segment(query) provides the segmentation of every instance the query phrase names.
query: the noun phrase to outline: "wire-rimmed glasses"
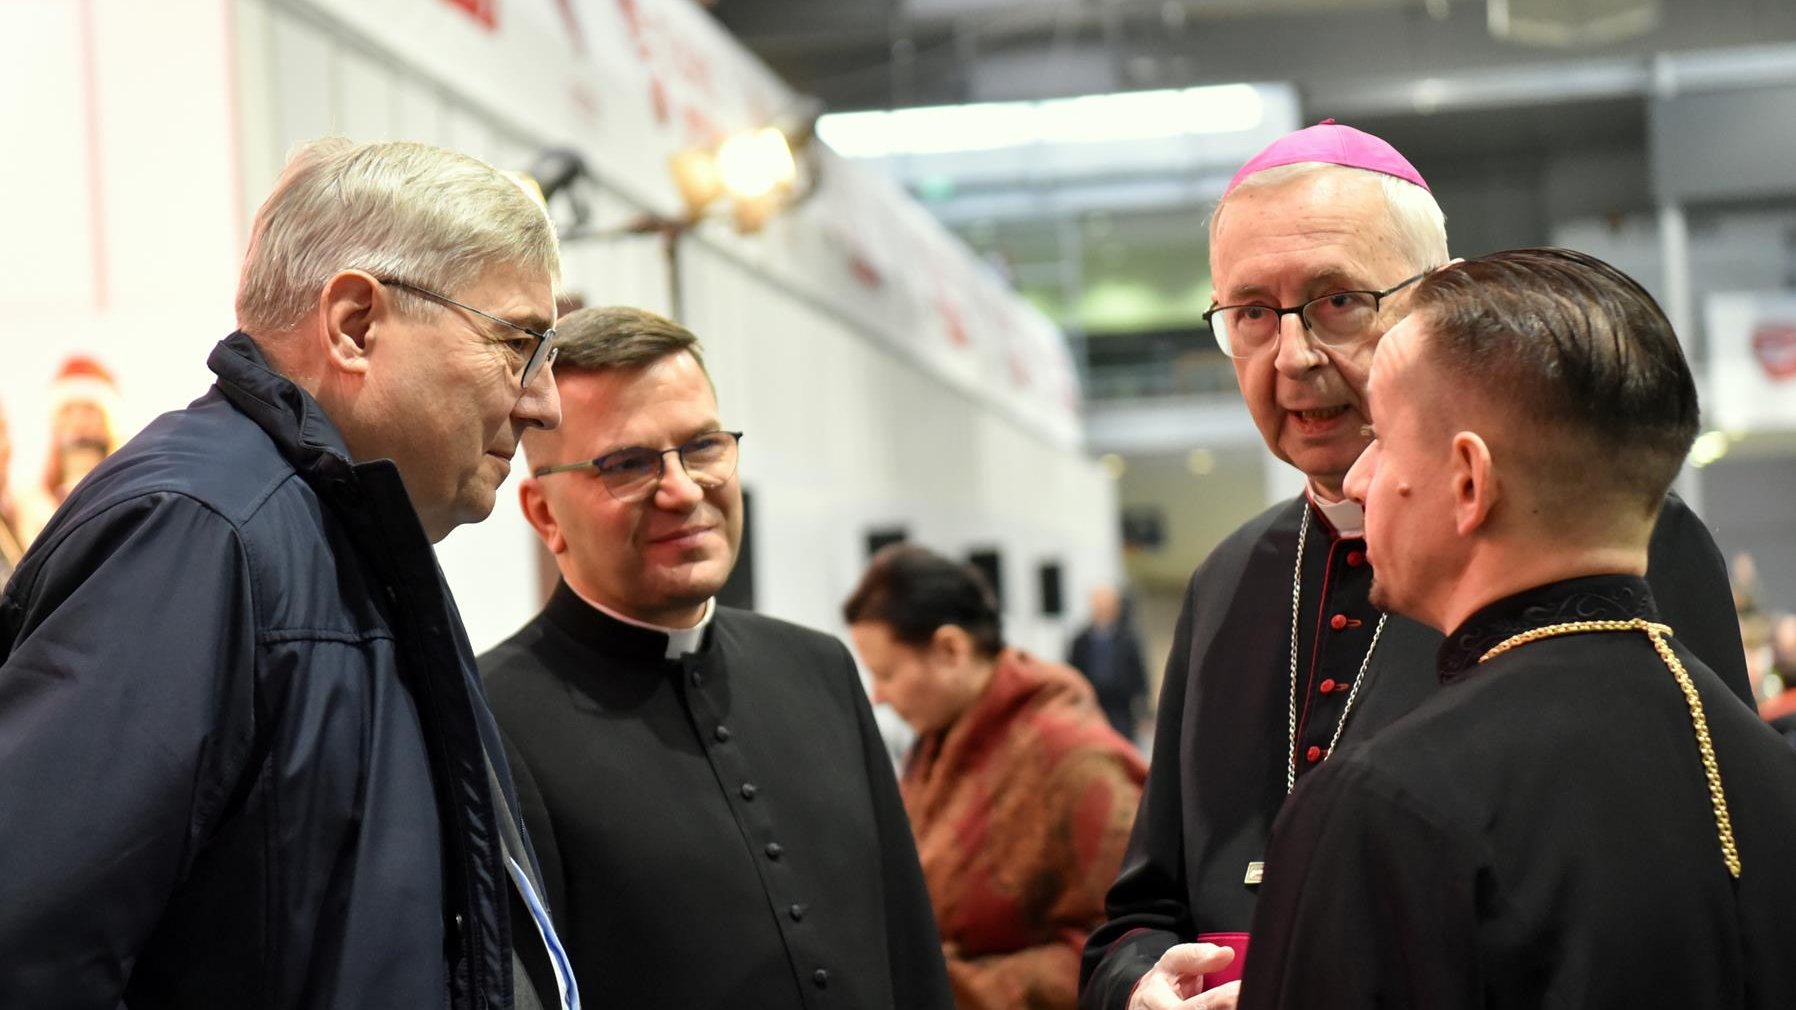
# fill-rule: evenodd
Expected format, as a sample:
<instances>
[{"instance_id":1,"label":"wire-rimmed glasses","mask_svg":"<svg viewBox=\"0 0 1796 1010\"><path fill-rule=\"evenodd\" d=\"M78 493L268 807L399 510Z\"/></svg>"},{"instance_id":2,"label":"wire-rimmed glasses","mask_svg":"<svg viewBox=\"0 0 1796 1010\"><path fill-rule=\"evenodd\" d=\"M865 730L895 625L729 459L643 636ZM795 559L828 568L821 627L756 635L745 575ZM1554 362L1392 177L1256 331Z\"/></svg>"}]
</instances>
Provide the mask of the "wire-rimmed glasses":
<instances>
[{"instance_id":1,"label":"wire-rimmed glasses","mask_svg":"<svg viewBox=\"0 0 1796 1010\"><path fill-rule=\"evenodd\" d=\"M400 280L376 277L380 283L405 290L422 297L455 307L535 338L535 342L525 360L520 379L520 387L528 387L543 367L550 365L556 356L555 327L539 330L516 323L457 301L432 290Z\"/></svg>"},{"instance_id":2,"label":"wire-rimmed glasses","mask_svg":"<svg viewBox=\"0 0 1796 1010\"><path fill-rule=\"evenodd\" d=\"M1284 316L1295 314L1318 342L1329 347L1348 346L1364 338L1372 330L1383 299L1426 276L1425 270L1383 290L1353 290L1332 292L1291 307L1276 307L1258 304L1217 306L1206 311L1202 317L1211 327L1220 348L1232 358L1249 357L1275 340Z\"/></svg>"},{"instance_id":3,"label":"wire-rimmed glasses","mask_svg":"<svg viewBox=\"0 0 1796 1010\"><path fill-rule=\"evenodd\" d=\"M660 450L640 446L621 449L584 461L535 468L533 475L538 477L556 473L593 469L610 494L620 502L634 503L652 496L665 474L666 456L676 453L687 476L702 489L711 490L721 486L734 475L739 457L739 444L744 432L715 430L701 433L679 446Z\"/></svg>"}]
</instances>

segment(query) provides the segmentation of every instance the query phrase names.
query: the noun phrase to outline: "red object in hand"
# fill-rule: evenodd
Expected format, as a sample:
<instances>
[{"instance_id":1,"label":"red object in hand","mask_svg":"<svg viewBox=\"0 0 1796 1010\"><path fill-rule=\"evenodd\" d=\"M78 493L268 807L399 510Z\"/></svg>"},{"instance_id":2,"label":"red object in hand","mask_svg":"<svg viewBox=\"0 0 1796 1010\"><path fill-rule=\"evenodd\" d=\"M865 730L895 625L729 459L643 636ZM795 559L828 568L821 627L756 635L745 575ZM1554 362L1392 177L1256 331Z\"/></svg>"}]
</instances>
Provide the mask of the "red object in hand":
<instances>
[{"instance_id":1,"label":"red object in hand","mask_svg":"<svg viewBox=\"0 0 1796 1010\"><path fill-rule=\"evenodd\" d=\"M1195 940L1200 943L1208 943L1232 948L1235 956L1224 968L1204 975L1202 991L1206 991L1240 979L1243 973L1249 940L1249 933L1199 933Z\"/></svg>"}]
</instances>

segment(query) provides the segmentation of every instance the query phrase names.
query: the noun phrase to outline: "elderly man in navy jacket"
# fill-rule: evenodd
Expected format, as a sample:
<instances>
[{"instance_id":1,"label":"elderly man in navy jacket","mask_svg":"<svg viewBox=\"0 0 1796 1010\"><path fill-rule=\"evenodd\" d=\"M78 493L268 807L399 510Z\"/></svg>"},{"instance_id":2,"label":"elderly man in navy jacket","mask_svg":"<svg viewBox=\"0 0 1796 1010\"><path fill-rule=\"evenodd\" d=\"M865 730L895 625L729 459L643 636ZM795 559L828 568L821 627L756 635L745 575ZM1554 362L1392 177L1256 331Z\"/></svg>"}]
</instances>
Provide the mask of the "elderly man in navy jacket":
<instances>
[{"instance_id":1,"label":"elderly man in navy jacket","mask_svg":"<svg viewBox=\"0 0 1796 1010\"><path fill-rule=\"evenodd\" d=\"M579 1004L546 912L495 728L478 686L469 646L431 547L457 525L486 517L524 429L557 425L560 405L550 373L559 258L555 233L541 206L490 165L424 145L323 141L297 153L256 220L237 298L240 328L210 354L216 385L192 405L159 418L77 487L19 566L0 603L0 983L0 1007L500 1008Z\"/></svg>"}]
</instances>

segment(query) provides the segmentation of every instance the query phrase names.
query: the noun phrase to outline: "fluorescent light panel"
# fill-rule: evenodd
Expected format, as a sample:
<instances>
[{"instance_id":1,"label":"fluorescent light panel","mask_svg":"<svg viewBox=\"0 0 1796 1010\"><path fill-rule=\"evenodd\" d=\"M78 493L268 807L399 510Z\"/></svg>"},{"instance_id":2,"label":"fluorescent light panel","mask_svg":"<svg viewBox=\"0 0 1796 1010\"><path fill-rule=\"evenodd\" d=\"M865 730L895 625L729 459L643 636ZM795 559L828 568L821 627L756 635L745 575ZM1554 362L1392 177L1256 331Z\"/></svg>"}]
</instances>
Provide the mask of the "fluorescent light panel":
<instances>
[{"instance_id":1,"label":"fluorescent light panel","mask_svg":"<svg viewBox=\"0 0 1796 1010\"><path fill-rule=\"evenodd\" d=\"M824 115L817 123L817 134L841 156L859 158L997 150L1034 145L1131 142L1247 130L1261 125L1265 106L1259 91L1249 84L1233 84L1182 89L1122 93L1028 102L987 103Z\"/></svg>"}]
</instances>

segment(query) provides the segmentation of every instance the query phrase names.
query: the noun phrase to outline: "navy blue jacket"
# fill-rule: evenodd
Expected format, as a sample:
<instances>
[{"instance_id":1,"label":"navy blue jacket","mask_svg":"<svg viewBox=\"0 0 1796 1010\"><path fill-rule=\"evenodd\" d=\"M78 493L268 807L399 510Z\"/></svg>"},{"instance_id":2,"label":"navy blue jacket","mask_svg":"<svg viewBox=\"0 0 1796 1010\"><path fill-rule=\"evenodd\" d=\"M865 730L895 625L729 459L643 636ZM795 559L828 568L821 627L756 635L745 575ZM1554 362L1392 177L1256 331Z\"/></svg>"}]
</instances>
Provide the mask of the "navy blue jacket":
<instances>
[{"instance_id":1,"label":"navy blue jacket","mask_svg":"<svg viewBox=\"0 0 1796 1010\"><path fill-rule=\"evenodd\" d=\"M274 371L241 332L218 344L208 361L219 381L201 400L159 418L77 487L20 565L0 603L0 1008L151 1008L510 1008L513 983L508 894L492 781L511 785L463 629L426 536L390 460L355 463L318 403Z\"/></svg>"}]
</instances>

